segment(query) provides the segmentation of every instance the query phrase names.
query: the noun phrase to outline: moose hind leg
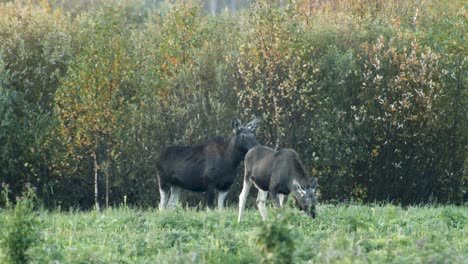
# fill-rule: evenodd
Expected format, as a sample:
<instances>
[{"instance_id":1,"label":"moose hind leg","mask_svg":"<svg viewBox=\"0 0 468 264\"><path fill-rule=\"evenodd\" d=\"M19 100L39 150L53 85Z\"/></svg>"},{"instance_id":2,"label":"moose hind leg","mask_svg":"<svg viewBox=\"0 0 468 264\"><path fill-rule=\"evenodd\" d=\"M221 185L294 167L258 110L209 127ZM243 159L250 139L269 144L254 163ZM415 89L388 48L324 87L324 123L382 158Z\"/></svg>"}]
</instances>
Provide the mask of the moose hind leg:
<instances>
[{"instance_id":1,"label":"moose hind leg","mask_svg":"<svg viewBox=\"0 0 468 264\"><path fill-rule=\"evenodd\" d=\"M168 207L170 208L174 208L177 204L178 203L181 191L181 188L176 186L172 186L171 189L171 195L168 203Z\"/></svg>"},{"instance_id":2,"label":"moose hind leg","mask_svg":"<svg viewBox=\"0 0 468 264\"><path fill-rule=\"evenodd\" d=\"M259 189L256 203L261 215L263 220L267 220L266 204L266 200L268 193L268 191L264 191Z\"/></svg>"},{"instance_id":3,"label":"moose hind leg","mask_svg":"<svg viewBox=\"0 0 468 264\"><path fill-rule=\"evenodd\" d=\"M243 187L243 188L240 195L239 196L239 207L238 222L240 222L241 221L242 213L245 208L246 199L247 199L249 192L250 189L252 185L252 182L249 180L244 180Z\"/></svg>"},{"instance_id":4,"label":"moose hind leg","mask_svg":"<svg viewBox=\"0 0 468 264\"><path fill-rule=\"evenodd\" d=\"M224 202L229 192L228 190L226 191L219 191L218 196L218 208L219 210L223 210L224 208Z\"/></svg>"}]
</instances>

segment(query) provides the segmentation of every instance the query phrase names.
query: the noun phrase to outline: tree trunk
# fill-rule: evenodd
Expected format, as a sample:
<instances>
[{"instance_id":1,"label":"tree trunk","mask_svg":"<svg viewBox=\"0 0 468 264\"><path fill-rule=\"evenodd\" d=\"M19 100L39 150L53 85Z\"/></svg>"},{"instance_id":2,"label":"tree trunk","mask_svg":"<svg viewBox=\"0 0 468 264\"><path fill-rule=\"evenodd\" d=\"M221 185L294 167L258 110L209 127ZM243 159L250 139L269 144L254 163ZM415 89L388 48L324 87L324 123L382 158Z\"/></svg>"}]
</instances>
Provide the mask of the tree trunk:
<instances>
[{"instance_id":1,"label":"tree trunk","mask_svg":"<svg viewBox=\"0 0 468 264\"><path fill-rule=\"evenodd\" d=\"M109 206L109 176L107 172L105 176L106 186L106 192L105 190L106 194L105 200L106 204L106 210Z\"/></svg>"},{"instance_id":2,"label":"tree trunk","mask_svg":"<svg viewBox=\"0 0 468 264\"><path fill-rule=\"evenodd\" d=\"M275 149L279 149L281 140L281 135L280 116L278 106L277 98L275 94L273 96L274 120L274 124L276 132L275 147Z\"/></svg>"},{"instance_id":3,"label":"tree trunk","mask_svg":"<svg viewBox=\"0 0 468 264\"><path fill-rule=\"evenodd\" d=\"M98 165L96 151L95 149L94 152L92 154L94 165L94 192L95 208L98 212L100 210L99 206L98 195Z\"/></svg>"},{"instance_id":4,"label":"tree trunk","mask_svg":"<svg viewBox=\"0 0 468 264\"><path fill-rule=\"evenodd\" d=\"M105 195L106 209L109 208L109 190L110 166L111 158L110 141L108 138L107 147L107 160L105 168Z\"/></svg>"}]
</instances>

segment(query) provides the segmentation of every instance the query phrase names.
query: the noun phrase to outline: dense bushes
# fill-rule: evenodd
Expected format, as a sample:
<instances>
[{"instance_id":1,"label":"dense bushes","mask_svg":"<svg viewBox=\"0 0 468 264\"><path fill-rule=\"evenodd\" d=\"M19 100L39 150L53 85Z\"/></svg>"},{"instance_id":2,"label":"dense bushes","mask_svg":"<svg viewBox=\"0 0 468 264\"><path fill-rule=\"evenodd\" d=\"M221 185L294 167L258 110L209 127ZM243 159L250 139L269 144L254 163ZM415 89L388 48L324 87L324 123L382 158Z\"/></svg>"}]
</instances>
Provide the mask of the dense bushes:
<instances>
[{"instance_id":1,"label":"dense bushes","mask_svg":"<svg viewBox=\"0 0 468 264\"><path fill-rule=\"evenodd\" d=\"M55 127L55 120L53 116L53 102L56 90L60 83L60 79L67 71L69 62L73 55L71 48L71 33L68 29L69 23L64 15L57 12L52 14L47 6L24 5L20 2L0 4L0 142L0 181L9 183L13 194L19 195L25 183L29 182L38 187L39 198L48 197L48 185L53 182L50 166L54 155L51 140L51 134Z\"/></svg>"},{"instance_id":2,"label":"dense bushes","mask_svg":"<svg viewBox=\"0 0 468 264\"><path fill-rule=\"evenodd\" d=\"M463 1L430 3L362 0L333 1L329 4L310 5L308 1L281 2L259 1L237 13L208 16L200 6L188 2L165 8L149 8L136 0L123 5L118 3L89 5L85 11L41 4L16 2L0 4L0 182L9 183L13 194L18 194L25 183L29 182L38 187L38 197L48 206L77 206L88 208L97 203L121 204L125 195L132 204L155 206L158 199L154 162L154 151L167 144L197 144L214 135L229 135L230 118L237 116L245 119L261 115L264 120L257 134L261 142L270 147L291 147L298 150L312 175L319 177L322 199L390 200L403 203L436 202L462 202L466 200L466 145L468 132L466 113L466 63L467 45L463 35L467 30ZM230 203L236 202L241 185L237 181L230 195ZM198 202L197 195L190 195L191 204Z\"/></svg>"}]
</instances>

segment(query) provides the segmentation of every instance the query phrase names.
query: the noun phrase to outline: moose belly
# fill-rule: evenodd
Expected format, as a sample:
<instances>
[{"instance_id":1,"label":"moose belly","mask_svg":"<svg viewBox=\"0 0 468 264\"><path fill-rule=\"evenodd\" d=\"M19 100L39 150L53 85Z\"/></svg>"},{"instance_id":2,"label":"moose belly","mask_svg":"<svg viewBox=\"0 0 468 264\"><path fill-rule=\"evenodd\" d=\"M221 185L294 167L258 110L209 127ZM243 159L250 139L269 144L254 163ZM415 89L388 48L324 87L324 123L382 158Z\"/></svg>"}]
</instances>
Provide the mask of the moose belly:
<instances>
[{"instance_id":1,"label":"moose belly","mask_svg":"<svg viewBox=\"0 0 468 264\"><path fill-rule=\"evenodd\" d=\"M216 189L222 191L226 191L230 188L233 183L233 179L232 179L220 181L216 184Z\"/></svg>"},{"instance_id":2,"label":"moose belly","mask_svg":"<svg viewBox=\"0 0 468 264\"><path fill-rule=\"evenodd\" d=\"M259 189L266 191L270 190L269 189L270 182L268 178L256 177L252 177L252 180L255 186Z\"/></svg>"},{"instance_id":3,"label":"moose belly","mask_svg":"<svg viewBox=\"0 0 468 264\"><path fill-rule=\"evenodd\" d=\"M188 190L196 192L202 192L206 191L206 186L202 177L201 173L200 173L196 170L190 170L187 169L183 170L179 170L174 173L171 178L171 184L182 188Z\"/></svg>"},{"instance_id":4,"label":"moose belly","mask_svg":"<svg viewBox=\"0 0 468 264\"><path fill-rule=\"evenodd\" d=\"M184 180L184 181L178 179L174 179L174 180L172 183L172 184L182 188L188 190L195 192L204 192L206 191L206 187L202 182L202 181L195 179Z\"/></svg>"}]
</instances>

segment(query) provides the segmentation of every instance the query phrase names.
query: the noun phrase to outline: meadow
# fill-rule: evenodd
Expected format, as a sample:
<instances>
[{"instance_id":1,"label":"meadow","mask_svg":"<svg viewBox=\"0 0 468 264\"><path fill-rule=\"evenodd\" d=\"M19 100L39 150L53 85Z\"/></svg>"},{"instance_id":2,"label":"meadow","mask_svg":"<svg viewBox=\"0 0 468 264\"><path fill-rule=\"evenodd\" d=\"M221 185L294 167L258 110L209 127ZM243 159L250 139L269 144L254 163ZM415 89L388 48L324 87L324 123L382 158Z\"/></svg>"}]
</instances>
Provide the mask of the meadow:
<instances>
[{"instance_id":1,"label":"meadow","mask_svg":"<svg viewBox=\"0 0 468 264\"><path fill-rule=\"evenodd\" d=\"M48 212L44 210L34 214L40 229L39 242L27 250L28 262L35 263L261 263L468 263L468 230L466 225L468 214L467 207L445 206L419 206L403 207L392 205L362 205L353 203L336 205L327 204L318 206L318 218L312 219L296 209L288 207L280 212L269 209L269 221L262 222L258 211L253 208L248 209L241 223L237 223L237 207L230 207L223 211L207 211L203 209L181 208L166 211L131 209L124 206L99 212L91 211ZM6 251L0 249L0 260L6 260Z\"/></svg>"}]
</instances>

